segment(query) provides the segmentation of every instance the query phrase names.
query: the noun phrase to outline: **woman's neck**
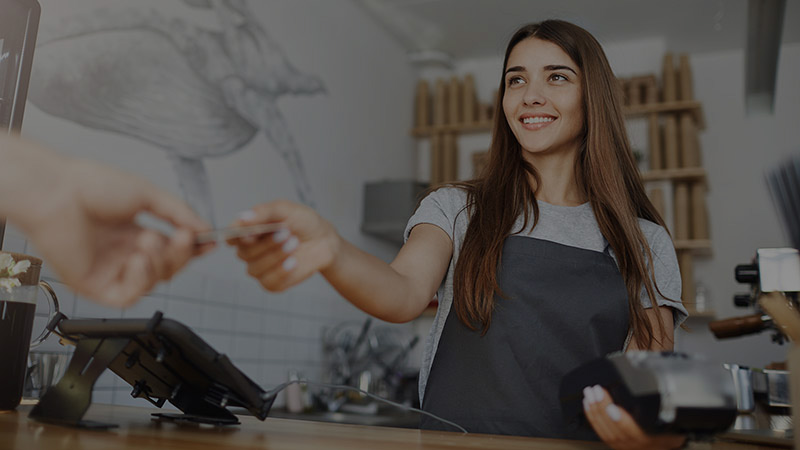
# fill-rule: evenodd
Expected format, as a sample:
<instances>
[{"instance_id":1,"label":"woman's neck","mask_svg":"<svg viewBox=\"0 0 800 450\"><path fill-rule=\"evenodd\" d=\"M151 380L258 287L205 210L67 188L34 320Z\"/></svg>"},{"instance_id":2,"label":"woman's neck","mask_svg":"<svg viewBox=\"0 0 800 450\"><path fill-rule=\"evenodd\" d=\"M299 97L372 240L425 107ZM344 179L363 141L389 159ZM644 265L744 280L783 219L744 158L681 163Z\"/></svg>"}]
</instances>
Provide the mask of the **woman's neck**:
<instances>
[{"instance_id":1,"label":"woman's neck","mask_svg":"<svg viewBox=\"0 0 800 450\"><path fill-rule=\"evenodd\" d=\"M577 206L587 202L586 196L578 187L575 168L575 155L568 155L561 154L557 155L529 155L529 162L534 165L541 181L538 185L533 177L528 178L537 199L553 205L568 206Z\"/></svg>"}]
</instances>

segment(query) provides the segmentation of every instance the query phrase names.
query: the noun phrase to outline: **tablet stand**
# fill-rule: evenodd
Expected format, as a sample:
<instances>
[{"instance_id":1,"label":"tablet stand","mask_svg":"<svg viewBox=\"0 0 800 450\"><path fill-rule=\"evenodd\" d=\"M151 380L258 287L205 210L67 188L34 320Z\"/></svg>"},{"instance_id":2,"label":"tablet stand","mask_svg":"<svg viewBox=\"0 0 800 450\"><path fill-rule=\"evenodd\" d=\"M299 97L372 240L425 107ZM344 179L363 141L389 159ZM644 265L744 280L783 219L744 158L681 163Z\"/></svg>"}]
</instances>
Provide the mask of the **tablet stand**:
<instances>
[{"instance_id":1,"label":"tablet stand","mask_svg":"<svg viewBox=\"0 0 800 450\"><path fill-rule=\"evenodd\" d=\"M240 424L237 417L227 410L225 406L244 406L259 419L264 420L275 399L275 394L267 394L234 367L225 355L218 354L187 328L173 321L163 320L160 311L150 319L127 321L123 319L69 320L60 313L47 325L50 330L80 327L95 331L65 333L64 339L77 341L76 348L65 374L57 384L49 389L30 413L31 418L41 421L86 428L107 429L117 425L81 420L91 403L92 390L98 378L108 368L132 386L131 396L146 399L155 406L162 407L167 399L184 414L153 414L154 418L219 426ZM138 322L136 327L131 328L131 322ZM99 324L104 332L96 332Z\"/></svg>"},{"instance_id":2,"label":"tablet stand","mask_svg":"<svg viewBox=\"0 0 800 450\"><path fill-rule=\"evenodd\" d=\"M83 420L81 419L91 403L92 391L95 382L107 367L129 343L130 338L111 338L109 339L84 339L79 342L64 375L56 385L49 388L30 413L30 417L40 421L76 426L84 428L98 428L103 429L115 427L117 425Z\"/></svg>"}]
</instances>

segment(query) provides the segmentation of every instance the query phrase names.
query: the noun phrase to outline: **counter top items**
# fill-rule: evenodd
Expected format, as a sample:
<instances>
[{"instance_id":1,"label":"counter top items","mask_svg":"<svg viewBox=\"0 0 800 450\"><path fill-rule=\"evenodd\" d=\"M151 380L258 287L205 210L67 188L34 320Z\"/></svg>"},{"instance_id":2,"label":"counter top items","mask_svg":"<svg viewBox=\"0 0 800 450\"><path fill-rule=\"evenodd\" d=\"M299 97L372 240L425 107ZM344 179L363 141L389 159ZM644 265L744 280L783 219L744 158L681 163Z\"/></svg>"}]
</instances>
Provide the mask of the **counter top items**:
<instances>
[{"instance_id":1,"label":"counter top items","mask_svg":"<svg viewBox=\"0 0 800 450\"><path fill-rule=\"evenodd\" d=\"M168 401L185 414L158 414L161 418L220 426L239 424L238 418L225 408L232 406L243 407L260 420L266 419L278 390L266 392L235 367L226 356L218 353L187 327L174 320L163 318L162 312L156 312L151 319L100 319L70 320L61 314L47 326L76 347L65 374L57 384L48 390L31 412L31 417L40 421L89 428L110 428L113 424L84 421L82 417L91 404L92 389L98 377L108 368L132 386L132 396L145 399L160 408Z\"/></svg>"},{"instance_id":2,"label":"counter top items","mask_svg":"<svg viewBox=\"0 0 800 450\"><path fill-rule=\"evenodd\" d=\"M616 353L590 362L575 369L563 378L559 394L565 419L570 422L582 421L589 426L584 417L582 404L583 390L586 386L601 385L610 393L615 402L629 412L643 429L651 433L685 433L697 435L707 435L727 430L734 423L737 413L736 393L731 373L720 364L706 361L685 354L664 352L631 351L626 353Z\"/></svg>"}]
</instances>

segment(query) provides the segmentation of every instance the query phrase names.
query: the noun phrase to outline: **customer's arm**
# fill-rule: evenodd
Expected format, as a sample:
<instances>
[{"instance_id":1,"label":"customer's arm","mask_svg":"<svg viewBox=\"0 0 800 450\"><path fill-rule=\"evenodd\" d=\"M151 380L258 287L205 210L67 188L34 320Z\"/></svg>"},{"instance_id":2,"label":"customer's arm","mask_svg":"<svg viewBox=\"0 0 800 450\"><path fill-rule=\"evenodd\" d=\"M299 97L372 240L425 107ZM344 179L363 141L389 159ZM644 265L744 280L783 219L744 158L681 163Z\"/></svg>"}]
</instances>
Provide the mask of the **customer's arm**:
<instances>
[{"instance_id":1,"label":"customer's arm","mask_svg":"<svg viewBox=\"0 0 800 450\"><path fill-rule=\"evenodd\" d=\"M46 263L59 275L60 279L81 294L107 305L128 306L151 289L158 281L170 278L198 253L193 242L195 233L210 228L185 203L142 179L97 163L69 158L17 137L3 136L0 140L0 215L4 216L27 236ZM173 224L174 232L169 236L137 224L136 217L141 213L147 213Z\"/></svg>"}]
</instances>

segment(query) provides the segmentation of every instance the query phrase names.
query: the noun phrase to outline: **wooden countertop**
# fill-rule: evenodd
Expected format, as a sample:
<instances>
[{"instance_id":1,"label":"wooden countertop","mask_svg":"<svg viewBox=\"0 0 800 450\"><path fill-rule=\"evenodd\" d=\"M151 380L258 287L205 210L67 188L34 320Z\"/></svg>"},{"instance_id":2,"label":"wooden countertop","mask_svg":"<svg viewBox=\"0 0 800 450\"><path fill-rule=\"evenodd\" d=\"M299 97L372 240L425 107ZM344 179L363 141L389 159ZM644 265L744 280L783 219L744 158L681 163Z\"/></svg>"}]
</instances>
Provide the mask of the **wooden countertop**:
<instances>
[{"instance_id":1,"label":"wooden countertop","mask_svg":"<svg viewBox=\"0 0 800 450\"><path fill-rule=\"evenodd\" d=\"M604 448L602 444L589 442L457 433L339 424L270 418L262 422L253 417L240 416L241 425L223 428L151 421L150 412L166 412L158 409L95 404L91 406L84 419L120 424L119 428L103 431L82 429L41 423L28 418L31 406L21 406L15 411L0 414L0 449L17 450L46 449L74 450L79 449L116 450L251 449L405 449L449 449L464 448L497 449L579 449ZM751 449L756 447L739 444L717 442L713 444L692 444L715 449Z\"/></svg>"}]
</instances>

